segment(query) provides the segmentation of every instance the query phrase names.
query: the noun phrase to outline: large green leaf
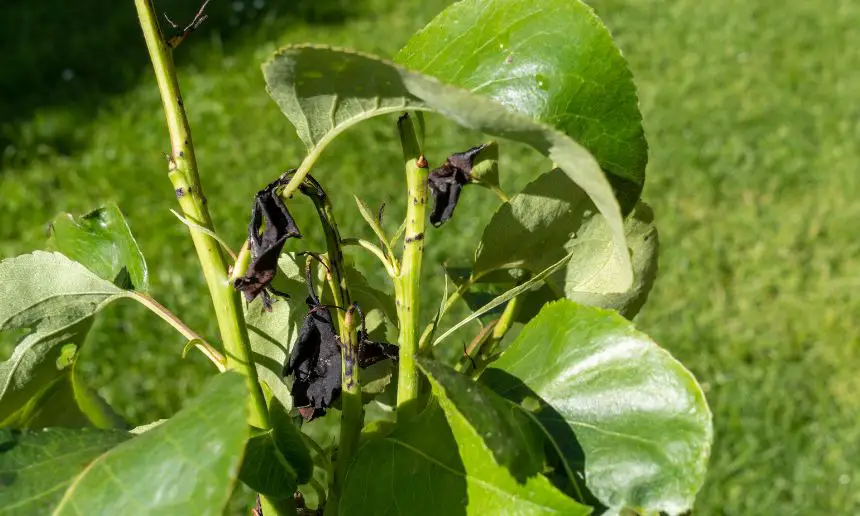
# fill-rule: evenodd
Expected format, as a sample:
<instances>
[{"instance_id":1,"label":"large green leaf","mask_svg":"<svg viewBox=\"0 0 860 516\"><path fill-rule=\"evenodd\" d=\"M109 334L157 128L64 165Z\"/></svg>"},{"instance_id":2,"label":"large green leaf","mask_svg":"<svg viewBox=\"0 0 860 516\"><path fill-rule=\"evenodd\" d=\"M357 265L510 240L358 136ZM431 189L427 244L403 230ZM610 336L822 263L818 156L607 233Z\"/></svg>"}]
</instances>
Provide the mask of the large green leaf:
<instances>
[{"instance_id":1,"label":"large green leaf","mask_svg":"<svg viewBox=\"0 0 860 516\"><path fill-rule=\"evenodd\" d=\"M58 428L38 431L28 431L0 430L0 515L7 516L19 515L26 516L49 513L62 497L64 492L75 476L93 460L109 449L132 437L129 433L118 431L107 431L91 429L66 429Z\"/></svg>"},{"instance_id":2,"label":"large green leaf","mask_svg":"<svg viewBox=\"0 0 860 516\"><path fill-rule=\"evenodd\" d=\"M528 420L506 409L502 400L475 383L432 361L422 360L422 367L430 376L437 399L414 420L398 423L392 431L383 437L368 440L359 450L348 472L340 503L340 514L358 515L369 514L461 515L512 514L588 514L590 509L577 503L552 486L538 471L543 463L538 438Z\"/></svg>"},{"instance_id":3,"label":"large green leaf","mask_svg":"<svg viewBox=\"0 0 860 516\"><path fill-rule=\"evenodd\" d=\"M0 365L0 421L6 420L69 373L91 324L91 317L109 303L117 299L127 296L127 292L100 278L80 264L56 253L35 252L0 262L0 331L25 330L30 331L17 345L11 357Z\"/></svg>"},{"instance_id":4,"label":"large green leaf","mask_svg":"<svg viewBox=\"0 0 860 516\"><path fill-rule=\"evenodd\" d=\"M57 515L72 514L222 514L233 488L249 431L246 423L248 394L241 374L229 372L218 375L209 382L201 393L169 420L112 449L89 464L75 479L54 511Z\"/></svg>"},{"instance_id":5,"label":"large green leaf","mask_svg":"<svg viewBox=\"0 0 860 516\"><path fill-rule=\"evenodd\" d=\"M485 228L475 258L473 276L482 277L497 269L515 267L537 273L567 254L573 255L565 269L551 279L555 292L564 293L565 297L588 305L614 309L631 319L643 304L656 276L658 241L650 208L640 203L625 221L625 234L633 265L634 279L632 284L626 283L627 264L620 261L612 251L612 236L603 216L599 214L583 191L558 169L539 176L499 208ZM537 296L530 302L535 303L546 301L545 296ZM481 281L499 281L497 274Z\"/></svg>"},{"instance_id":6,"label":"large green leaf","mask_svg":"<svg viewBox=\"0 0 860 516\"><path fill-rule=\"evenodd\" d=\"M407 110L436 111L465 127L528 144L549 158L586 192L606 219L613 234L613 248L619 261L627 265L627 274L618 279L632 283L632 273L624 237L623 220L613 190L596 160L585 148L559 130L522 114L511 111L494 100L439 81L431 77L414 72L373 56L317 46L295 46L283 49L264 65L264 74L270 94L295 127L300 137L309 148L309 154L302 166L306 169L315 161L326 145L340 133L359 122L374 116Z\"/></svg>"},{"instance_id":7,"label":"large green leaf","mask_svg":"<svg viewBox=\"0 0 860 516\"><path fill-rule=\"evenodd\" d=\"M148 274L146 262L133 236L121 211L115 203L109 203L102 207L76 218L69 214L62 214L55 219L51 226L51 243L54 248L73 260L81 263L101 278L110 280L122 288L144 291L148 290Z\"/></svg>"},{"instance_id":8,"label":"large green leaf","mask_svg":"<svg viewBox=\"0 0 860 516\"><path fill-rule=\"evenodd\" d=\"M644 184L647 150L635 86L624 59L614 44L608 31L590 8L578 0L466 0L450 6L411 38L394 60L405 66L493 99L512 110L552 125L589 149L606 172L617 191L625 213L635 205Z\"/></svg>"},{"instance_id":9,"label":"large green leaf","mask_svg":"<svg viewBox=\"0 0 860 516\"><path fill-rule=\"evenodd\" d=\"M498 393L534 414L559 452L573 478L583 468L588 489L604 504L613 509L629 508L678 514L689 509L703 481L712 440L711 415L703 394L694 377L668 353L615 312L579 305L567 299L549 304L524 329L498 360L481 375L481 381Z\"/></svg>"}]
</instances>

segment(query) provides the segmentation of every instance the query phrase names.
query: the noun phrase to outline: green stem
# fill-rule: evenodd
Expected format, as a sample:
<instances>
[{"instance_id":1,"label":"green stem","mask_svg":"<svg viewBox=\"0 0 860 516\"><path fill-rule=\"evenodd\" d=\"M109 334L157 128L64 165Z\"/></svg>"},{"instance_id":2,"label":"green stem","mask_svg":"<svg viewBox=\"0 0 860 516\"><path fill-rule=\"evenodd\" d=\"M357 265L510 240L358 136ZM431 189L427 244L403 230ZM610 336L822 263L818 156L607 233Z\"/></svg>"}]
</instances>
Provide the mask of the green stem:
<instances>
[{"instance_id":1,"label":"green stem","mask_svg":"<svg viewBox=\"0 0 860 516\"><path fill-rule=\"evenodd\" d=\"M166 44L158 25L155 10L150 0L135 0L136 8L150 58L152 62L164 109L171 142L168 177L173 184L184 217L197 225L214 233L214 228L206 204L206 200L199 177L189 126L183 105L177 77L170 49ZM266 429L271 427L264 396L258 380L242 311L240 297L227 278L227 263L219 242L204 231L190 231L191 235L212 300L227 358L227 368L241 371L245 374L250 395L250 408L249 425Z\"/></svg>"},{"instance_id":2,"label":"green stem","mask_svg":"<svg viewBox=\"0 0 860 516\"><path fill-rule=\"evenodd\" d=\"M329 282L335 305L349 310L335 310L342 352L342 367L341 424L336 467L326 507L326 514L337 514L339 497L348 468L357 450L364 419L358 361L358 341L354 314L346 277L340 236L328 196L310 195L321 221L326 238L329 272Z\"/></svg>"},{"instance_id":3,"label":"green stem","mask_svg":"<svg viewBox=\"0 0 860 516\"><path fill-rule=\"evenodd\" d=\"M397 401L398 411L402 413L406 404L417 399L419 394L419 377L415 361L415 357L418 351L418 340L417 335L418 325L421 271L424 246L427 194L428 164L423 154L412 118L405 113L398 121L398 126L405 164L407 187L407 206L404 248L399 274L395 280L395 290L400 327L399 350L399 368Z\"/></svg>"},{"instance_id":4,"label":"green stem","mask_svg":"<svg viewBox=\"0 0 860 516\"><path fill-rule=\"evenodd\" d=\"M525 296L521 295L510 300L495 326L488 350L491 350L505 335L510 328L519 312L520 308L522 305L521 299Z\"/></svg>"}]
</instances>

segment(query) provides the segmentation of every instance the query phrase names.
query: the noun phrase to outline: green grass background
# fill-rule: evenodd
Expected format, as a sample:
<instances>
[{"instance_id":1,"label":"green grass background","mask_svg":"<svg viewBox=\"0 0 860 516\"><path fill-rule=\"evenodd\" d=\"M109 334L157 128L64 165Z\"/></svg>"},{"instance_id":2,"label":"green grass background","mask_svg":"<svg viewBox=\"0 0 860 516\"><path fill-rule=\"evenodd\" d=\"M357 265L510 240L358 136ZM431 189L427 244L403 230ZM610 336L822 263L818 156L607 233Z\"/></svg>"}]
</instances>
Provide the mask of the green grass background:
<instances>
[{"instance_id":1,"label":"green grass background","mask_svg":"<svg viewBox=\"0 0 860 516\"><path fill-rule=\"evenodd\" d=\"M860 4L854 0L712 0L592 0L592 4L616 36L634 72L651 150L645 198L655 209L662 241L659 280L636 324L687 364L702 382L714 412L716 437L708 480L697 501L699 514L852 514L860 511L860 351L856 319L860 313L858 235L860 180ZM153 295L206 335L216 338L208 301L187 231L167 210L176 206L160 152L169 149L161 109L131 1L83 0L76 2L5 2L0 9L0 258L44 247L47 223L60 211L79 213L114 199L124 210L149 262ZM210 22L176 52L207 196L220 232L237 247L242 239L252 194L281 171L300 162L303 150L290 126L265 93L259 65L276 47L293 42L322 42L390 55L448 2L443 0L276 1L212 2ZM200 356L179 357L184 340L138 306L113 306L100 318L80 367L89 380L135 425L172 414L212 371ZM373 206L387 201L391 231L402 213L399 152L392 120L373 121L337 141L316 170L332 195L344 234L369 236L351 201L353 191ZM428 303L436 303L441 289L438 262L468 258L496 202L482 191L469 191L451 224L428 236ZM520 147L502 149L504 187L513 192L540 171L543 162ZM431 163L480 140L435 117L430 120ZM164 1L159 6L177 20L188 19L197 7L190 0ZM319 246L319 235L309 231L308 246ZM359 256L360 266L374 263Z\"/></svg>"}]
</instances>

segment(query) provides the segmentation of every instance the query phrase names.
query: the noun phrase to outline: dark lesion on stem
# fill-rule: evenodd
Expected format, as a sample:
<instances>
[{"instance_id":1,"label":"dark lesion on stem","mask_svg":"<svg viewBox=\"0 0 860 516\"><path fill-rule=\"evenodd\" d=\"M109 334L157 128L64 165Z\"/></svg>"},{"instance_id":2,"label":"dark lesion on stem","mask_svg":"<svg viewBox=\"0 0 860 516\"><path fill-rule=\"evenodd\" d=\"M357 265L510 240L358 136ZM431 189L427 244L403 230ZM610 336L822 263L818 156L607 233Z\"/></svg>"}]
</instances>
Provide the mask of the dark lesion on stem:
<instances>
[{"instance_id":1,"label":"dark lesion on stem","mask_svg":"<svg viewBox=\"0 0 860 516\"><path fill-rule=\"evenodd\" d=\"M471 148L465 152L452 154L442 166L431 171L428 177L429 186L434 199L434 207L429 220L437 228L451 218L461 195L462 188L472 181L471 172L477 156L488 144L483 144Z\"/></svg>"}]
</instances>

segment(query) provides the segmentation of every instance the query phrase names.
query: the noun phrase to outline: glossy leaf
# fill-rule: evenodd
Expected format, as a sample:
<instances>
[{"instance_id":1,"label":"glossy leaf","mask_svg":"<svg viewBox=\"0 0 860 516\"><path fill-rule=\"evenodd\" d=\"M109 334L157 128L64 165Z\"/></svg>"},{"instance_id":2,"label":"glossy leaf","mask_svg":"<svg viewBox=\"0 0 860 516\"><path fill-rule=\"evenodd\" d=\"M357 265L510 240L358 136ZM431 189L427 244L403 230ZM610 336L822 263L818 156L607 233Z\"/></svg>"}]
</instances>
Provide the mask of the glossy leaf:
<instances>
[{"instance_id":1,"label":"glossy leaf","mask_svg":"<svg viewBox=\"0 0 860 516\"><path fill-rule=\"evenodd\" d=\"M317 46L296 46L283 49L264 65L264 73L269 93L292 123L309 150L304 167L314 162L327 144L340 133L359 122L374 116L408 110L438 112L465 127L527 144L548 157L586 192L606 218L613 233L614 251L621 262L629 265L620 210L611 186L597 162L585 148L563 133L526 115L511 111L492 99L455 87L372 56ZM627 283L632 282L632 272L628 270L626 278Z\"/></svg>"},{"instance_id":2,"label":"glossy leaf","mask_svg":"<svg viewBox=\"0 0 860 516\"><path fill-rule=\"evenodd\" d=\"M102 279L81 265L57 253L36 252L0 262L0 331L27 329L29 333L18 343L9 359L0 364L0 421L6 420L68 373L91 325L91 317L109 303L127 295L125 291Z\"/></svg>"},{"instance_id":3,"label":"glossy leaf","mask_svg":"<svg viewBox=\"0 0 860 516\"><path fill-rule=\"evenodd\" d=\"M58 428L36 431L0 430L0 500L0 516L48 514L61 499L65 490L78 474L92 461L103 453L134 436L125 432L88 429L67 429Z\"/></svg>"},{"instance_id":4,"label":"glossy leaf","mask_svg":"<svg viewBox=\"0 0 860 516\"><path fill-rule=\"evenodd\" d=\"M60 215L51 224L51 243L53 248L69 258L82 264L98 276L113 282L122 288L143 291L148 290L148 272L145 260L133 236L121 211L115 203L109 203L102 207L76 218L69 214Z\"/></svg>"},{"instance_id":5,"label":"glossy leaf","mask_svg":"<svg viewBox=\"0 0 860 516\"><path fill-rule=\"evenodd\" d=\"M625 290L617 280L621 265L610 252L611 238L603 217L598 214L587 219L566 245L564 249L574 253L574 257L566 268L565 275L561 280L566 298L585 305L616 310L630 320L637 314L645 302L657 276L659 242L653 212L649 206L640 202L625 220L625 234L630 251L634 274L633 284Z\"/></svg>"},{"instance_id":6,"label":"glossy leaf","mask_svg":"<svg viewBox=\"0 0 860 516\"><path fill-rule=\"evenodd\" d=\"M543 436L540 429L523 413L510 410L508 402L484 386L451 368L433 360L419 356L417 363L430 382L433 390L449 420L456 415L463 419L481 440L484 446L493 456L496 463L506 468L519 484L536 483L532 487L540 487L546 480L539 476L544 467Z\"/></svg>"},{"instance_id":7,"label":"glossy leaf","mask_svg":"<svg viewBox=\"0 0 860 516\"><path fill-rule=\"evenodd\" d=\"M656 276L658 241L651 208L641 202L625 220L625 234L633 266L634 278L632 285L626 283L626 263L620 262L612 251L612 237L605 221L582 190L558 169L540 176L498 209L484 230L476 255L473 274L485 282L496 282L507 278L498 274L483 278L493 271L514 266L536 273L567 254L573 256L565 269L550 280L556 293L564 293L565 297L589 305L616 310L631 319L643 304ZM546 302L546 295L532 300L532 304ZM513 278L508 277L507 282L513 283Z\"/></svg>"},{"instance_id":8,"label":"glossy leaf","mask_svg":"<svg viewBox=\"0 0 860 516\"><path fill-rule=\"evenodd\" d=\"M233 488L248 436L247 417L247 392L243 378L239 373L229 372L213 377L200 394L169 420L112 449L88 465L74 480L55 510L57 515L74 514L222 514Z\"/></svg>"},{"instance_id":9,"label":"glossy leaf","mask_svg":"<svg viewBox=\"0 0 860 516\"><path fill-rule=\"evenodd\" d=\"M480 378L484 384L536 416L573 475L583 467L587 486L602 503L615 510L628 507L638 511L658 511L679 514L689 509L703 481L712 439L711 415L703 394L693 375L666 352L615 312L582 306L567 299L549 304L520 333L518 337Z\"/></svg>"},{"instance_id":10,"label":"glossy leaf","mask_svg":"<svg viewBox=\"0 0 860 516\"><path fill-rule=\"evenodd\" d=\"M619 195L625 213L635 205L644 183L647 150L635 86L625 61L614 44L608 31L590 7L577 0L468 0L454 3L413 36L394 59L405 66L493 99L511 110L551 125L588 148L608 174Z\"/></svg>"},{"instance_id":11,"label":"glossy leaf","mask_svg":"<svg viewBox=\"0 0 860 516\"><path fill-rule=\"evenodd\" d=\"M441 382L435 382L434 389L439 402L433 401L416 419L398 423L392 431L383 437L370 439L360 448L347 474L340 504L340 514L358 515L399 514L431 515L542 514L588 514L590 509L577 503L560 492L535 470L542 462L535 455L534 434L529 435L529 427L518 429L516 423L525 421L497 404L481 407L480 403L487 402L493 395L464 377L454 378L458 374L442 370L425 360L422 365L445 380L446 387L455 390L456 402L448 399ZM499 436L490 436L492 419L496 416L504 417ZM511 467L521 470L512 474Z\"/></svg>"}]
</instances>

